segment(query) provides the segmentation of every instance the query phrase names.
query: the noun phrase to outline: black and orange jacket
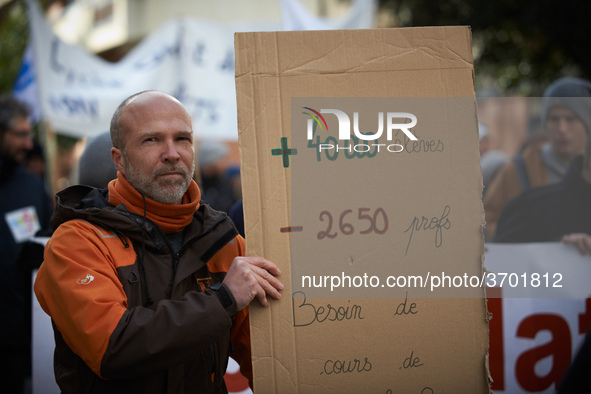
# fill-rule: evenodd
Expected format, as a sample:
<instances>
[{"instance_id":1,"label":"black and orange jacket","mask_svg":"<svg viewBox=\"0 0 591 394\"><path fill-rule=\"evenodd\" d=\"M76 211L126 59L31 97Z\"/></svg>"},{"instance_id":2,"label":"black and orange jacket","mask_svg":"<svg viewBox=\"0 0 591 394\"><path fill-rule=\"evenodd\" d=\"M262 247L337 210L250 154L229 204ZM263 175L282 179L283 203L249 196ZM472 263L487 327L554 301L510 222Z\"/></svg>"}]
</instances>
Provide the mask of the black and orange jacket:
<instances>
[{"instance_id":1,"label":"black and orange jacket","mask_svg":"<svg viewBox=\"0 0 591 394\"><path fill-rule=\"evenodd\" d=\"M51 223L55 231L46 247L45 260L38 273L34 288L41 306L52 318L56 343L54 362L56 379L63 393L214 393L227 392L223 378L229 355L238 361L245 376L251 379L250 345L247 309L237 312L234 298L226 309L209 286L222 281L234 257L244 255L244 241L226 215L201 203L184 230L183 245L179 254L173 253L168 240L160 227L145 215L130 212L123 203L116 206L109 203L109 191L82 186L74 186L59 193L56 200L57 208Z\"/></svg>"}]
</instances>

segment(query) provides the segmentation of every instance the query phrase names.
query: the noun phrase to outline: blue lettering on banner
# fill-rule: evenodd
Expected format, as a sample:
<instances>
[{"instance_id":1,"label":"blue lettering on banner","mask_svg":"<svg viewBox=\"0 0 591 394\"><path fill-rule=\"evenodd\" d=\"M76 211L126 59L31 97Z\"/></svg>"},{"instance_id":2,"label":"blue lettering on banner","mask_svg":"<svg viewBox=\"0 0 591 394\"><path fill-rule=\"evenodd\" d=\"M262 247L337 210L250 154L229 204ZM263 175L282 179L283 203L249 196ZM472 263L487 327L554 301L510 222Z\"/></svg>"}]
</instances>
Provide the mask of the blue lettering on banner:
<instances>
[{"instance_id":1,"label":"blue lettering on banner","mask_svg":"<svg viewBox=\"0 0 591 394\"><path fill-rule=\"evenodd\" d=\"M232 50L228 50L225 57L223 61L220 65L220 71L223 71L230 72L234 73L235 68L235 64L234 51Z\"/></svg>"},{"instance_id":2,"label":"blue lettering on banner","mask_svg":"<svg viewBox=\"0 0 591 394\"><path fill-rule=\"evenodd\" d=\"M175 45L169 46L165 46L156 51L152 53L146 58L139 61L134 64L134 68L142 70L154 68L164 61L167 56L174 58L179 58L182 50L178 43Z\"/></svg>"},{"instance_id":3,"label":"blue lettering on banner","mask_svg":"<svg viewBox=\"0 0 591 394\"><path fill-rule=\"evenodd\" d=\"M181 83L178 88L172 95L182 102L194 121L202 121L211 124L218 123L220 119L219 102L208 98L190 95L187 91L188 90L185 84Z\"/></svg>"},{"instance_id":4,"label":"blue lettering on banner","mask_svg":"<svg viewBox=\"0 0 591 394\"><path fill-rule=\"evenodd\" d=\"M52 40L50 55L50 64L51 70L58 74L65 74L67 83L71 85L75 84L79 84L83 87L114 88L118 88L122 86L121 80L113 79L104 79L96 74L89 74L80 72L70 67L65 66L59 62L59 53L60 41L57 37Z\"/></svg>"},{"instance_id":5,"label":"blue lettering on banner","mask_svg":"<svg viewBox=\"0 0 591 394\"><path fill-rule=\"evenodd\" d=\"M25 62L23 61L21 67L17 76L14 88L15 91L20 91L24 90L33 83L35 82L35 74L32 66L29 61Z\"/></svg>"},{"instance_id":6,"label":"blue lettering on banner","mask_svg":"<svg viewBox=\"0 0 591 394\"><path fill-rule=\"evenodd\" d=\"M172 58L180 58L182 51L182 41L183 30L181 26L177 33L177 38L174 44L170 45L166 44L162 46L156 50L152 53L148 54L146 58L138 61L134 64L134 68L142 70L154 68L160 64L169 56Z\"/></svg>"},{"instance_id":7,"label":"blue lettering on banner","mask_svg":"<svg viewBox=\"0 0 591 394\"><path fill-rule=\"evenodd\" d=\"M69 116L86 117L93 120L98 118L98 110L99 102L97 98L88 99L80 96L76 97L65 95L51 94L50 99L50 103L52 110L56 113L64 114Z\"/></svg>"},{"instance_id":8,"label":"blue lettering on banner","mask_svg":"<svg viewBox=\"0 0 591 394\"><path fill-rule=\"evenodd\" d=\"M51 48L51 53L50 59L51 69L57 73L61 73L65 72L65 68L60 64L59 63L57 59L58 58L58 54L60 42L58 38L54 38L52 41Z\"/></svg>"},{"instance_id":9,"label":"blue lettering on banner","mask_svg":"<svg viewBox=\"0 0 591 394\"><path fill-rule=\"evenodd\" d=\"M207 67L206 61L207 57L206 54L207 48L207 44L202 41L197 41L192 52L191 59L194 65L200 67ZM224 55L223 59L217 63L217 67L219 71L223 72L234 73L235 69L235 57L233 48L229 48Z\"/></svg>"},{"instance_id":10,"label":"blue lettering on banner","mask_svg":"<svg viewBox=\"0 0 591 394\"><path fill-rule=\"evenodd\" d=\"M194 64L198 66L203 66L203 56L206 48L204 43L200 41L199 40L196 44L195 49L194 48L192 59Z\"/></svg>"}]
</instances>

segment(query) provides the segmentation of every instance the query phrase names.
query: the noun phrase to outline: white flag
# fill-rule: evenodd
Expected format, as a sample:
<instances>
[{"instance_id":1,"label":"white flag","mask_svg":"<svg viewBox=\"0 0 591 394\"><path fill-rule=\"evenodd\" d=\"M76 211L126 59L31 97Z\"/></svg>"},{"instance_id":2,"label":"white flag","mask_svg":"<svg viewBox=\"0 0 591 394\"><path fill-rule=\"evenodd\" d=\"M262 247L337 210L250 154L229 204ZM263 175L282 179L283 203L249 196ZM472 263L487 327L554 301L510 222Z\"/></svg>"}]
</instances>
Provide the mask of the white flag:
<instances>
[{"instance_id":1,"label":"white flag","mask_svg":"<svg viewBox=\"0 0 591 394\"><path fill-rule=\"evenodd\" d=\"M347 14L338 18L320 18L315 16L302 5L299 0L281 0L281 10L284 30L317 30L340 29L366 29L374 27L377 8L377 0L353 0L349 10Z\"/></svg>"},{"instance_id":2,"label":"white flag","mask_svg":"<svg viewBox=\"0 0 591 394\"><path fill-rule=\"evenodd\" d=\"M112 114L121 101L133 94L144 90L155 89L170 93L181 101L190 113L197 138L237 140L237 115L234 74L234 34L236 26L201 20L186 18L169 21L148 36L120 61L116 63L110 63L80 48L63 42L52 30L43 16L37 1L27 0L34 51L39 94L43 116L56 132L77 137L83 137L108 130ZM256 30L262 27L249 25L249 29ZM266 25L260 30L268 30L271 26Z\"/></svg>"},{"instance_id":3,"label":"white flag","mask_svg":"<svg viewBox=\"0 0 591 394\"><path fill-rule=\"evenodd\" d=\"M22 58L21 64L13 89L13 96L23 102L27 103L31 109L31 122L35 123L41 119L41 108L39 100L39 94L34 63L33 46L31 41L29 41Z\"/></svg>"}]
</instances>

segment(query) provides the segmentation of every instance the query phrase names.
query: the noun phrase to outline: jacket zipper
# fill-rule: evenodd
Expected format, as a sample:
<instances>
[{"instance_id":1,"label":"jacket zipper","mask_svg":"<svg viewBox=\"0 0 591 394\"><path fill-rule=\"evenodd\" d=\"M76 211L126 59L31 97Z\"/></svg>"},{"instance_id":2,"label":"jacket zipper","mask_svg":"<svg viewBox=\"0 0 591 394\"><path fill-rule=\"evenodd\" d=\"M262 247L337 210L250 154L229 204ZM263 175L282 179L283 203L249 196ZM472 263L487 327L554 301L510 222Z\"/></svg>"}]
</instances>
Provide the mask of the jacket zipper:
<instances>
[{"instance_id":1,"label":"jacket zipper","mask_svg":"<svg viewBox=\"0 0 591 394\"><path fill-rule=\"evenodd\" d=\"M178 265L180 261L180 253L172 253L172 283L174 283L174 278L175 278L178 267Z\"/></svg>"},{"instance_id":2,"label":"jacket zipper","mask_svg":"<svg viewBox=\"0 0 591 394\"><path fill-rule=\"evenodd\" d=\"M180 258L185 249L192 243L208 234L210 232L228 216L226 215L222 216L208 228L201 233L183 242L181 247L178 253L174 253L170 243L168 239L158 225L151 220L145 217L130 213L128 215L142 227L142 223L142 221L149 222L153 230L157 233L159 238L167 247L172 257L171 278L171 283L174 284ZM145 230L141 227L141 231L145 231ZM145 232L149 235L151 233ZM136 217L141 220L135 219Z\"/></svg>"},{"instance_id":3,"label":"jacket zipper","mask_svg":"<svg viewBox=\"0 0 591 394\"><path fill-rule=\"evenodd\" d=\"M158 233L158 236L164 243L168 248L172 255L174 255L172 249L168 240L166 236L157 224L151 220L140 215L134 214L128 212L128 215L132 218L141 226L141 221L144 220L152 225L152 229ZM227 214L225 214L208 228L201 233L193 237L188 240L184 241L178 254L179 257L189 244L203 237L213 230L217 225L227 218ZM140 219L142 220L137 220L136 218Z\"/></svg>"}]
</instances>

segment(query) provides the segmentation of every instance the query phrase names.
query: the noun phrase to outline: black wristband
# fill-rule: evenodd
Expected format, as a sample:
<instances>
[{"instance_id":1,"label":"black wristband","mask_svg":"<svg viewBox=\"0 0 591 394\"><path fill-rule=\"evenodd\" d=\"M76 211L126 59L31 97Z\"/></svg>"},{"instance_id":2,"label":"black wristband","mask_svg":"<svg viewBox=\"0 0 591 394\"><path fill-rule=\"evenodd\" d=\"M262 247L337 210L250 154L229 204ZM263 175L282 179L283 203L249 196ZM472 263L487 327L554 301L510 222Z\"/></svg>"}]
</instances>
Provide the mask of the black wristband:
<instances>
[{"instance_id":1,"label":"black wristband","mask_svg":"<svg viewBox=\"0 0 591 394\"><path fill-rule=\"evenodd\" d=\"M233 302L231 297L226 289L222 284L223 283L217 283L209 287L209 289L213 290L216 295L219 299L221 303L224 308L225 309L232 305Z\"/></svg>"}]
</instances>

